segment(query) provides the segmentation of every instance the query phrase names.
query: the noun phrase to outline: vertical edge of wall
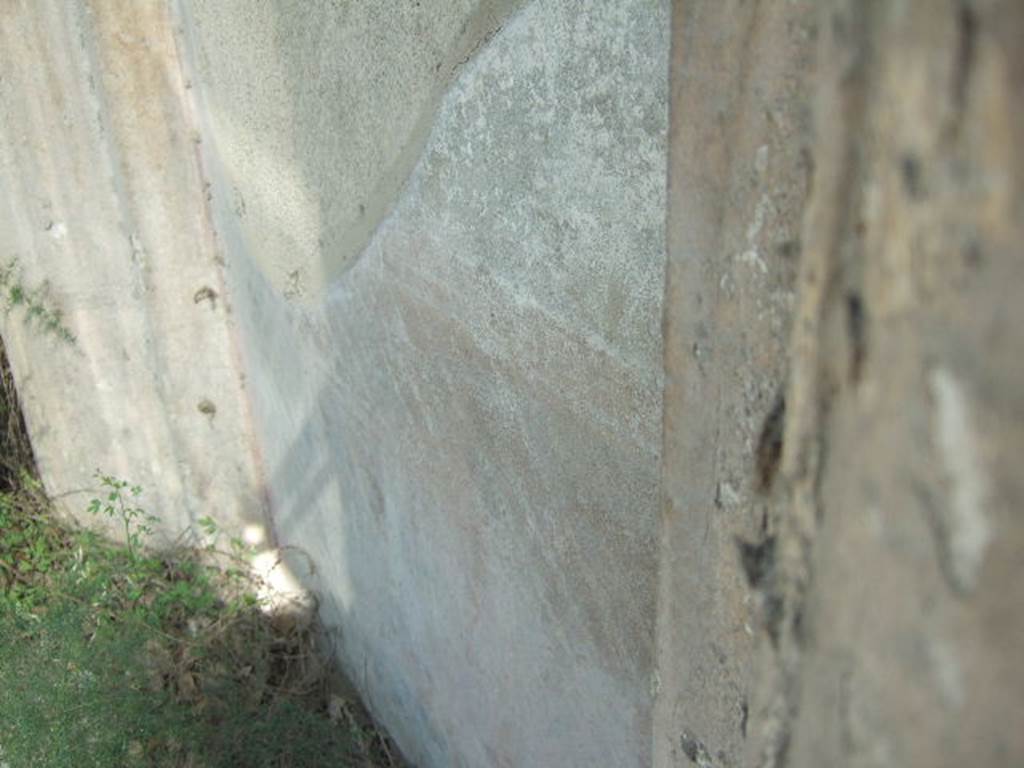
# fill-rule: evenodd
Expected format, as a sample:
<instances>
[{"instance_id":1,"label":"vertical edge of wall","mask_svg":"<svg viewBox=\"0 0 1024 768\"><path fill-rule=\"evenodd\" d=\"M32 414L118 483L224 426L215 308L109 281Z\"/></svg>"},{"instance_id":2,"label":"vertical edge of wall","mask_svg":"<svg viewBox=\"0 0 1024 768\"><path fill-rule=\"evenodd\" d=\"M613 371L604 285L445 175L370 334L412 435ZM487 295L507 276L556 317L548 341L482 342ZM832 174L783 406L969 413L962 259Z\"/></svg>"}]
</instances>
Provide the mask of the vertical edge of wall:
<instances>
[{"instance_id":1,"label":"vertical edge of wall","mask_svg":"<svg viewBox=\"0 0 1024 768\"><path fill-rule=\"evenodd\" d=\"M95 469L124 477L145 487L142 504L162 518L161 533L171 539L205 513L227 526L264 522L259 479L233 331L232 309L222 289L222 270L196 153L199 138L189 116L171 19L165 2L137 3L126 0L96 0L72 3L5 2L0 27L0 165L0 257L17 259L18 279L28 288L47 285L46 302L63 312L63 322L77 339L70 345L24 320L17 308L4 319L4 332L43 481L71 516L80 515L88 504Z\"/></svg>"},{"instance_id":2,"label":"vertical edge of wall","mask_svg":"<svg viewBox=\"0 0 1024 768\"><path fill-rule=\"evenodd\" d=\"M748 3L714 0L677 0L673 5L668 214L668 260L664 311L665 376L662 509L659 572L656 694L653 739L654 765L739 765L746 733L756 635L769 608L758 595L758 553L764 549L773 515L768 489L774 465L773 437L784 379L797 265L800 252L799 227L810 176L807 153L810 131L808 80L813 69L814 3Z\"/></svg>"}]
</instances>

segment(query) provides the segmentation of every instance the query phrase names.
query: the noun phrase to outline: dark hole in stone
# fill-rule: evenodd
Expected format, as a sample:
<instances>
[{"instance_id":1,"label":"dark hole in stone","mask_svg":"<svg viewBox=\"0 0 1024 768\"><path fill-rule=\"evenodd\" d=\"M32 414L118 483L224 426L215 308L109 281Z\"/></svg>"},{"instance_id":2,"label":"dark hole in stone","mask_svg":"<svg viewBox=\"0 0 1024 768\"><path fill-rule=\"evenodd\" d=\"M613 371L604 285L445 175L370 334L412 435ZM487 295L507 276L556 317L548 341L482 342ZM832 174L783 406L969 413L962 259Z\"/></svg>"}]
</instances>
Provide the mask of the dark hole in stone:
<instances>
[{"instance_id":1,"label":"dark hole in stone","mask_svg":"<svg viewBox=\"0 0 1024 768\"><path fill-rule=\"evenodd\" d=\"M963 249L963 258L966 265L973 269L977 269L982 265L983 257L980 243L975 239L971 238L965 245Z\"/></svg>"},{"instance_id":2,"label":"dark hole in stone","mask_svg":"<svg viewBox=\"0 0 1024 768\"><path fill-rule=\"evenodd\" d=\"M958 15L958 41L956 59L956 65L952 85L952 94L953 102L958 111L962 112L965 106L967 89L976 54L976 43L978 27L978 21L975 13L968 2L961 0Z\"/></svg>"},{"instance_id":3,"label":"dark hole in stone","mask_svg":"<svg viewBox=\"0 0 1024 768\"><path fill-rule=\"evenodd\" d=\"M908 153L903 155L900 162L900 166L904 189L906 193L911 199L918 200L924 196L924 192L922 178L922 171L920 161L912 154Z\"/></svg>"},{"instance_id":4,"label":"dark hole in stone","mask_svg":"<svg viewBox=\"0 0 1024 768\"><path fill-rule=\"evenodd\" d=\"M801 244L799 240L795 239L783 241L777 247L779 256L785 259L795 259L801 254Z\"/></svg>"},{"instance_id":5,"label":"dark hole in stone","mask_svg":"<svg viewBox=\"0 0 1024 768\"><path fill-rule=\"evenodd\" d=\"M847 320L847 329L851 346L850 379L855 383L859 381L866 352L866 328L864 304L860 296L855 293L849 293L846 298Z\"/></svg>"},{"instance_id":6,"label":"dark hole in stone","mask_svg":"<svg viewBox=\"0 0 1024 768\"><path fill-rule=\"evenodd\" d=\"M778 394L771 410L765 418L759 438L756 455L756 465L760 492L766 493L771 490L782 454L783 444L783 435L786 405L784 395Z\"/></svg>"},{"instance_id":7,"label":"dark hole in stone","mask_svg":"<svg viewBox=\"0 0 1024 768\"><path fill-rule=\"evenodd\" d=\"M764 626L768 633L774 647L778 649L780 638L780 629L782 625L784 614L784 601L781 595L774 591L774 585L769 585L773 588L765 593L764 600Z\"/></svg>"},{"instance_id":8,"label":"dark hole in stone","mask_svg":"<svg viewBox=\"0 0 1024 768\"><path fill-rule=\"evenodd\" d=\"M770 535L762 541L755 543L747 542L737 538L736 543L741 563L749 585L754 588L760 588L766 583L774 567L776 538Z\"/></svg>"},{"instance_id":9,"label":"dark hole in stone","mask_svg":"<svg viewBox=\"0 0 1024 768\"><path fill-rule=\"evenodd\" d=\"M799 647L803 648L807 646L807 639L808 626L805 617L803 606L799 606L793 613L792 620L792 627L793 637Z\"/></svg>"}]
</instances>

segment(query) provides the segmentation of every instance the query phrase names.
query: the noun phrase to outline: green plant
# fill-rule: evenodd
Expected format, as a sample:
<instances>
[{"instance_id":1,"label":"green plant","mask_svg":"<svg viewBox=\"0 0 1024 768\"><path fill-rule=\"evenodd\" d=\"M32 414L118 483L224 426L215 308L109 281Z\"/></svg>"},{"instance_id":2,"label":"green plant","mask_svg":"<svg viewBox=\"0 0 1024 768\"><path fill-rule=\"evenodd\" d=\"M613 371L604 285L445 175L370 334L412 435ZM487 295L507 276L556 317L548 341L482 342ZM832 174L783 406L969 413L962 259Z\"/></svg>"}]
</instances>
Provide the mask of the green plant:
<instances>
[{"instance_id":1,"label":"green plant","mask_svg":"<svg viewBox=\"0 0 1024 768\"><path fill-rule=\"evenodd\" d=\"M197 519L196 524L205 536L206 542L203 551L222 564L222 572L224 583L222 591L226 596L227 609L231 612L235 612L256 606L260 602L255 594L251 573L251 559L256 553L256 549L237 536L227 536L227 550L222 548L221 542L225 535L219 524L209 515Z\"/></svg>"},{"instance_id":2,"label":"green plant","mask_svg":"<svg viewBox=\"0 0 1024 768\"><path fill-rule=\"evenodd\" d=\"M23 281L20 266L17 259L12 259L0 268L0 287L5 299L5 315L17 308L23 308L25 312L25 321L30 324L35 324L43 333L50 334L69 344L76 343L76 337L64 323L62 310L54 306L50 297L48 283L44 282L33 288L27 287Z\"/></svg>"},{"instance_id":3,"label":"green plant","mask_svg":"<svg viewBox=\"0 0 1024 768\"><path fill-rule=\"evenodd\" d=\"M38 484L25 477L25 486L0 496L0 706L0 764L62 768L66 766L253 766L257 768L340 766L370 768L396 765L386 742L357 704L329 695L328 666L317 651L318 630L313 623L279 623L262 611L254 594L258 586L243 562L249 551L243 542L229 537L226 551L216 546L226 535L209 515L195 524L209 539L201 548L181 546L158 553L145 547L157 519L141 507L142 489L127 481L97 473L104 496L88 505L92 512L119 522L126 540L120 545L89 531L58 525Z\"/></svg>"},{"instance_id":4,"label":"green plant","mask_svg":"<svg viewBox=\"0 0 1024 768\"><path fill-rule=\"evenodd\" d=\"M20 488L0 493L0 588L15 599L21 608L29 611L46 600L56 575L66 567L69 559L69 541L67 535L48 513L47 502L37 481L26 473L22 474Z\"/></svg>"},{"instance_id":5,"label":"green plant","mask_svg":"<svg viewBox=\"0 0 1024 768\"><path fill-rule=\"evenodd\" d=\"M145 538L153 533L153 524L160 522L158 517L148 513L141 507L135 505L135 501L142 493L141 486L131 484L127 481L97 471L95 475L106 495L105 501L94 497L87 510L93 514L102 514L109 518L119 520L123 527L128 554L133 561L137 560Z\"/></svg>"}]
</instances>

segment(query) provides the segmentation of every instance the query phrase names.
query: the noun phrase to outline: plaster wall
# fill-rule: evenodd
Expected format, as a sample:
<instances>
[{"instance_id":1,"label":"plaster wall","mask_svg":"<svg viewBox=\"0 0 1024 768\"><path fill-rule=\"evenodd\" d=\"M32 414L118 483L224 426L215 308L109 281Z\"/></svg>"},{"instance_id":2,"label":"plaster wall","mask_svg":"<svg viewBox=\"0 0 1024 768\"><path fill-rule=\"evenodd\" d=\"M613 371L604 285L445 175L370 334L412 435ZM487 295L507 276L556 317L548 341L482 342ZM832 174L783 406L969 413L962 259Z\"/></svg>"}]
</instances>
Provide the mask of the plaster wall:
<instances>
[{"instance_id":1,"label":"plaster wall","mask_svg":"<svg viewBox=\"0 0 1024 768\"><path fill-rule=\"evenodd\" d=\"M265 466L274 540L293 553L337 638L338 655L369 705L413 761L422 765L645 765L650 755L661 410L661 316L669 26L667 3L532 2L506 17L443 2L389 19L323 7L312 20L292 12L286 4L181 4L182 21L213 211L242 335L247 386ZM376 57L365 52L367 24L377 40ZM361 252L351 250L363 226L372 229ZM475 24L481 32L473 43L459 36Z\"/></svg>"},{"instance_id":2,"label":"plaster wall","mask_svg":"<svg viewBox=\"0 0 1024 768\"><path fill-rule=\"evenodd\" d=\"M82 0L69 4L9 0L0 5L0 256L13 265L0 274L61 315L72 344L12 307L2 328L44 481L69 515L82 515L98 468L140 482L169 539L204 514L258 534L301 586L316 593L340 663L410 759L421 766L1007 765L1021 762L1020 585L1021 322L1021 6L1012 0L803 1L683 0L662 0L421 0L409 4L274 0Z\"/></svg>"},{"instance_id":3,"label":"plaster wall","mask_svg":"<svg viewBox=\"0 0 1024 768\"><path fill-rule=\"evenodd\" d=\"M71 345L7 315L4 332L44 480L74 517L88 504L96 468L138 481L168 540L207 513L229 526L247 527L282 552L295 578L317 594L340 660L372 710L419 765L645 765L650 751L661 404L661 300L663 279L668 27L668 2L425 2L384 13L379 4L90 1L65 4L7 3L2 10L2 246L26 286L41 286L75 340Z\"/></svg>"},{"instance_id":4,"label":"plaster wall","mask_svg":"<svg viewBox=\"0 0 1024 768\"><path fill-rule=\"evenodd\" d=\"M181 76L173 20L165 3L109 0L67 3L23 1L2 4L0 18L0 261L14 265L9 284L38 294L41 306L64 313L60 322L76 340L69 342L29 321L24 307L15 307L3 317L4 337L41 474L49 491L69 515L81 515L96 491L96 469L142 484L146 508L163 519L162 532L170 539L207 513L228 527L266 526L258 448L252 437L237 334L223 280L222 258L205 205L205 189L197 154L199 135L186 107L187 84Z\"/></svg>"}]
</instances>

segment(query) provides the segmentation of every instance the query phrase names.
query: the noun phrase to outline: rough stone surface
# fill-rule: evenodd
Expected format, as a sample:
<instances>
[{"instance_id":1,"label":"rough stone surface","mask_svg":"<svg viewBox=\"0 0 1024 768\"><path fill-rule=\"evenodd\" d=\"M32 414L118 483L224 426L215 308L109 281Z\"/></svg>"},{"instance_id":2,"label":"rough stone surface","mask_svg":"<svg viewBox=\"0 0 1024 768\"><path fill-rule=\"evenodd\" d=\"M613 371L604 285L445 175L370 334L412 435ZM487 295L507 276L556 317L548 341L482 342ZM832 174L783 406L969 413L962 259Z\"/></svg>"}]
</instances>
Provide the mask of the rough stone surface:
<instances>
[{"instance_id":1,"label":"rough stone surface","mask_svg":"<svg viewBox=\"0 0 1024 768\"><path fill-rule=\"evenodd\" d=\"M1012 467L1024 443L1020 306L1024 210L1021 120L1024 72L1019 46L1024 10L1013 2L834 2L823 3L679 2L675 4L665 354L664 518L661 527L654 758L659 765L766 766L1016 765L1024 761L1024 678L1018 661L1024 638L1021 592L1024 489Z\"/></svg>"},{"instance_id":2,"label":"rough stone surface","mask_svg":"<svg viewBox=\"0 0 1024 768\"><path fill-rule=\"evenodd\" d=\"M768 526L775 539L772 577L763 590L779 605L776 643L764 637L756 702L751 709L747 764L761 766L1004 766L1024 763L1024 673L1019 660L1024 641L1023 487L1017 466L1024 435L1021 289L1024 284L1024 175L1022 117L1024 7L1014 2L919 2L829 2L819 9L813 190L806 210L778 490L781 511Z\"/></svg>"},{"instance_id":3,"label":"rough stone surface","mask_svg":"<svg viewBox=\"0 0 1024 768\"><path fill-rule=\"evenodd\" d=\"M807 97L813 62L814 3L752 3L714 0L678 3L673 17L672 106L668 215L668 259L665 307L664 501L661 527L654 760L658 766L740 766L747 726L756 632L770 608L750 583L747 569L759 578L759 546L772 511L761 470L770 471L770 445L761 437L782 393L799 251L800 222L808 189L811 113Z\"/></svg>"}]
</instances>

